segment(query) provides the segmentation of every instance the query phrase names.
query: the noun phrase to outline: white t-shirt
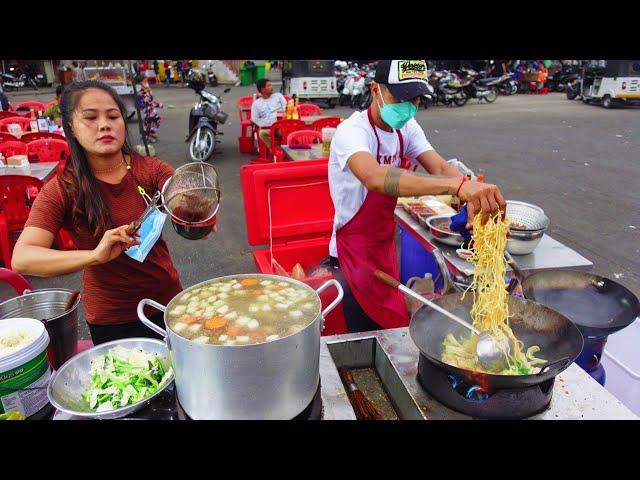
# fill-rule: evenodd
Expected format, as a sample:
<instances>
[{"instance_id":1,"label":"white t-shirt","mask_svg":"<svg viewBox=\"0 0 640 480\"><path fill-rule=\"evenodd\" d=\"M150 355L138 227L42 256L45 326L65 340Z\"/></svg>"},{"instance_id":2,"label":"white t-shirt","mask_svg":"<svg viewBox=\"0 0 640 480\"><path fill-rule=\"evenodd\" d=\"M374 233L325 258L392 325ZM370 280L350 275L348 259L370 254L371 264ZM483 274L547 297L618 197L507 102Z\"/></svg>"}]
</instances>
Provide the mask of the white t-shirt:
<instances>
[{"instance_id":1,"label":"white t-shirt","mask_svg":"<svg viewBox=\"0 0 640 480\"><path fill-rule=\"evenodd\" d=\"M378 144L366 110L353 114L339 125L331 144L328 171L330 191L335 210L333 232L329 248L331 256L337 257L336 231L350 221L356 214L364 203L367 193L367 189L351 171L347 163L350 156L357 152L365 151L371 153L375 159L377 154ZM434 149L426 138L424 132L415 119L411 119L400 131L403 137L405 158L417 165L416 157L425 152ZM400 153L400 143L396 131L388 132L375 126L380 142L380 164L400 167L401 162Z\"/></svg>"},{"instance_id":2,"label":"white t-shirt","mask_svg":"<svg viewBox=\"0 0 640 480\"><path fill-rule=\"evenodd\" d=\"M272 93L268 99L264 99L263 97L259 97L252 103L251 112L251 121L262 128L271 126L277 119L277 111L286 109L287 104L286 100L282 94L278 92Z\"/></svg>"}]
</instances>

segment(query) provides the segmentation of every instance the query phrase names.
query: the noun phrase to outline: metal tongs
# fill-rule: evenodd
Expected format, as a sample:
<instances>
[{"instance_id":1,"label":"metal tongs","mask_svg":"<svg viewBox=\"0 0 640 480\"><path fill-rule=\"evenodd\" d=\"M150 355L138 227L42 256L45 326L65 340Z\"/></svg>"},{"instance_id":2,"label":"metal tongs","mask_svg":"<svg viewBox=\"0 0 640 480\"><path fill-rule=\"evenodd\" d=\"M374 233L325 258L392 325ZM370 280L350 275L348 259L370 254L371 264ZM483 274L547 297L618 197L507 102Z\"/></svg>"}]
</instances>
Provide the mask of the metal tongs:
<instances>
[{"instance_id":1,"label":"metal tongs","mask_svg":"<svg viewBox=\"0 0 640 480\"><path fill-rule=\"evenodd\" d=\"M126 231L127 234L131 236L138 232L144 222L155 208L157 207L161 196L161 194L158 190L151 199L148 206L144 211L139 218L132 222Z\"/></svg>"}]
</instances>

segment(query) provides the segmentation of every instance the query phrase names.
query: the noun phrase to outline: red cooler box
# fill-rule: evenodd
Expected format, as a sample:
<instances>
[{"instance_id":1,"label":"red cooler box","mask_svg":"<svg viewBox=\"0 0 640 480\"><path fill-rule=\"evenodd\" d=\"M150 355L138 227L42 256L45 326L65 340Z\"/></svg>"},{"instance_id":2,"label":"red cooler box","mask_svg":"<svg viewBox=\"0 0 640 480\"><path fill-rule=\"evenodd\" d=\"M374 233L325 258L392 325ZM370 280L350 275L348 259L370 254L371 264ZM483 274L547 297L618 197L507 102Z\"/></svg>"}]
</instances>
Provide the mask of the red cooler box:
<instances>
[{"instance_id":1,"label":"red cooler box","mask_svg":"<svg viewBox=\"0 0 640 480\"><path fill-rule=\"evenodd\" d=\"M271 255L289 273L298 262L307 272L317 266L329 253L329 244L333 227L334 209L329 190L328 177L328 159L248 165L241 166L241 178L248 238L248 243L253 246L260 245L273 246L252 251L258 272L268 274L275 274L271 264ZM326 318L323 335L348 333L341 303ZM332 278L332 274L306 278L304 282L316 289ZM337 290L331 286L320 295L323 309L336 298Z\"/></svg>"}]
</instances>

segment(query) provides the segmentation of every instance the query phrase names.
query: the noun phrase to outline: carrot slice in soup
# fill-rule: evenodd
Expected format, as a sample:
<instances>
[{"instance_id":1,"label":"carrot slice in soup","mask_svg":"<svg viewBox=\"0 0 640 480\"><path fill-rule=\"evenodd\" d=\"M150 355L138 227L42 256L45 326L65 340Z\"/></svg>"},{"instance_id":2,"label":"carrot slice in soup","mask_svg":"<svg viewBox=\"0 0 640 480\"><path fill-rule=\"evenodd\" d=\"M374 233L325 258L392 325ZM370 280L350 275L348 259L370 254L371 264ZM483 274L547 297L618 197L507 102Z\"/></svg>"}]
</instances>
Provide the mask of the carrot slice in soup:
<instances>
[{"instance_id":1,"label":"carrot slice in soup","mask_svg":"<svg viewBox=\"0 0 640 480\"><path fill-rule=\"evenodd\" d=\"M243 329L239 326L235 325L232 325L227 328L226 333L230 336L231 336L235 337L240 335L243 333Z\"/></svg>"},{"instance_id":2,"label":"carrot slice in soup","mask_svg":"<svg viewBox=\"0 0 640 480\"><path fill-rule=\"evenodd\" d=\"M214 317L206 320L205 323L204 327L209 330L216 330L224 327L227 321L225 318L218 316L219 317Z\"/></svg>"},{"instance_id":3,"label":"carrot slice in soup","mask_svg":"<svg viewBox=\"0 0 640 480\"><path fill-rule=\"evenodd\" d=\"M258 285L258 279L254 278L247 278L242 280L241 279L240 284L243 286L247 287L254 286Z\"/></svg>"},{"instance_id":4,"label":"carrot slice in soup","mask_svg":"<svg viewBox=\"0 0 640 480\"><path fill-rule=\"evenodd\" d=\"M180 322L187 324L193 324L199 321L199 318L195 316L186 316L182 318L181 317Z\"/></svg>"}]
</instances>

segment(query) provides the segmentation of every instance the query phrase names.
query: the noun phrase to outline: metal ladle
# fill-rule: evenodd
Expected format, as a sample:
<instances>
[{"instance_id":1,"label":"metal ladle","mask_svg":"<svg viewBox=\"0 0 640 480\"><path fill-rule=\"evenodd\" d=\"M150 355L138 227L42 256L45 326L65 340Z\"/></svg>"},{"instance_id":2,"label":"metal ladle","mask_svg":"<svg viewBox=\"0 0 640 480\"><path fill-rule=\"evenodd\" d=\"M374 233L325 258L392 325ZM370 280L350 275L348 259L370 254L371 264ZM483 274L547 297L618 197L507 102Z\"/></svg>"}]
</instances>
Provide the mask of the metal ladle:
<instances>
[{"instance_id":1,"label":"metal ladle","mask_svg":"<svg viewBox=\"0 0 640 480\"><path fill-rule=\"evenodd\" d=\"M485 370L490 372L502 370L507 360L505 354L510 350L508 342L499 340L497 337L487 332L481 332L466 321L446 310L407 287L389 275L377 269L373 275L379 280L426 305L432 308L468 329L480 337L476 347L476 352L479 362Z\"/></svg>"}]
</instances>

